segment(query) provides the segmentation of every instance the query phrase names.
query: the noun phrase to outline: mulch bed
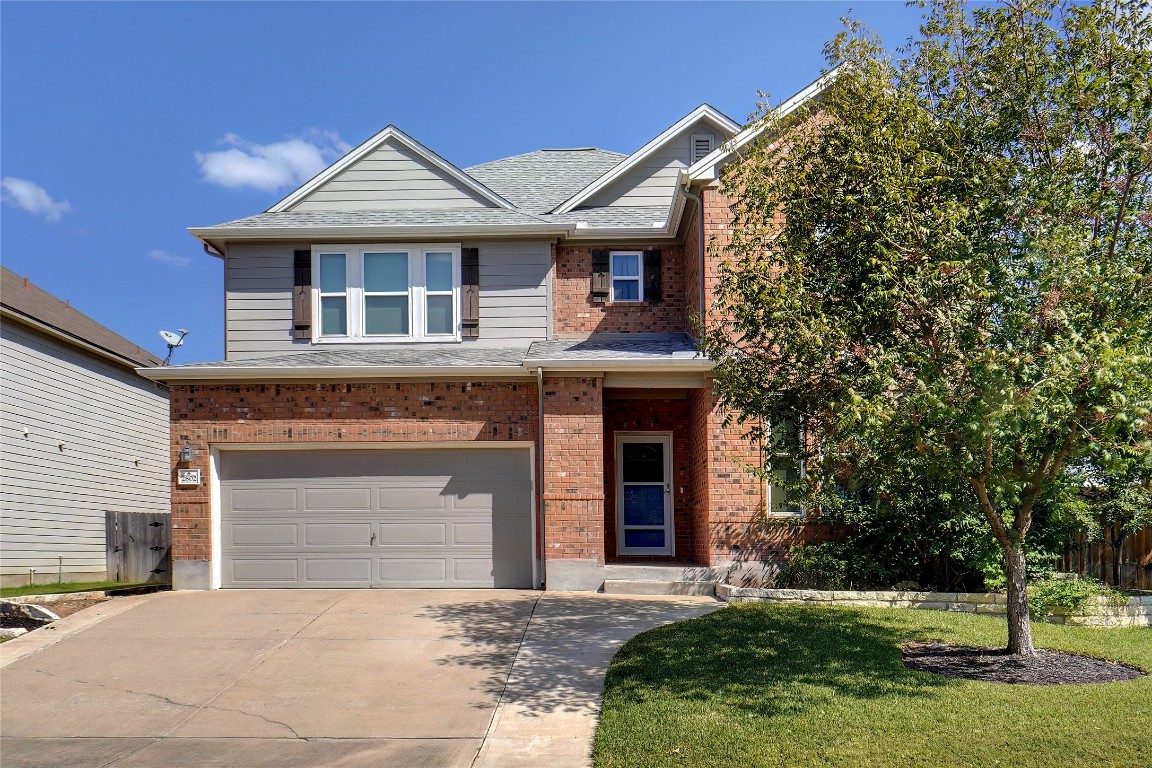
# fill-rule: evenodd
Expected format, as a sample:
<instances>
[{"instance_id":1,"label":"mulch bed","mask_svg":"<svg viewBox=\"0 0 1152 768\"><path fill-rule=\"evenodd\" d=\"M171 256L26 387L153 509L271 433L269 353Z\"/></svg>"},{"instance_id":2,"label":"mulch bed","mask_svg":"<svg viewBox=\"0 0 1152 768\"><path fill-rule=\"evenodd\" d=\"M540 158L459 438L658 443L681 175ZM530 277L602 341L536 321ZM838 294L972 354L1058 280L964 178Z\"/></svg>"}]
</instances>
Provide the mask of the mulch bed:
<instances>
[{"instance_id":1,"label":"mulch bed","mask_svg":"<svg viewBox=\"0 0 1152 768\"><path fill-rule=\"evenodd\" d=\"M903 662L909 669L962 679L1000 683L1034 685L1054 685L1116 682L1141 678L1147 673L1136 668L1117 662L1057 651L1037 650L1036 655L1030 658L1011 655L1003 648L963 646L937 642L910 643L903 647Z\"/></svg>"},{"instance_id":2,"label":"mulch bed","mask_svg":"<svg viewBox=\"0 0 1152 768\"><path fill-rule=\"evenodd\" d=\"M85 598L66 599L43 603L43 606L62 617L70 615L84 609L109 600L104 597L83 597ZM7 628L23 628L32 631L46 626L52 622L14 615L0 615L0 627Z\"/></svg>"}]
</instances>

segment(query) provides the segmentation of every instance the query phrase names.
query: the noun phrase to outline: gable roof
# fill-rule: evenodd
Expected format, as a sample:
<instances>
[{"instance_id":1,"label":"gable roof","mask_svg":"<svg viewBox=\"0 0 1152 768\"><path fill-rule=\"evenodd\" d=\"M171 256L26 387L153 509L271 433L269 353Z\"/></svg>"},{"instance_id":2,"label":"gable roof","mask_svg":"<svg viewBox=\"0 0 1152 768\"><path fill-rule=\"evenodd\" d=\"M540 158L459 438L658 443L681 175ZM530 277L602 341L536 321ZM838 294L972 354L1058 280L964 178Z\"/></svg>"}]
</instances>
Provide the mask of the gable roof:
<instances>
[{"instance_id":1,"label":"gable roof","mask_svg":"<svg viewBox=\"0 0 1152 768\"><path fill-rule=\"evenodd\" d=\"M162 361L137 345L117 334L5 267L0 267L0 306L18 320L23 320L57 337L129 366L158 366Z\"/></svg>"},{"instance_id":2,"label":"gable roof","mask_svg":"<svg viewBox=\"0 0 1152 768\"><path fill-rule=\"evenodd\" d=\"M764 120L758 120L737 133L706 156L690 166L687 172L690 181L701 180L710 180L718 178L719 168L738 150L759 136L766 129L767 125ZM832 84L842 71L842 65L834 68L777 106L773 111L773 117L779 121L813 99L817 98Z\"/></svg>"},{"instance_id":3,"label":"gable roof","mask_svg":"<svg viewBox=\"0 0 1152 768\"><path fill-rule=\"evenodd\" d=\"M553 209L551 213L568 213L632 169L638 166L676 136L697 121L704 120L712 123L722 132L731 134L739 130L739 124L709 105L704 103L682 118L617 165L590 183L578 192Z\"/></svg>"},{"instance_id":4,"label":"gable roof","mask_svg":"<svg viewBox=\"0 0 1152 768\"><path fill-rule=\"evenodd\" d=\"M299 188L270 208L266 213L277 213L289 211L318 189L389 141L394 141L400 144L449 178L498 208L515 209L514 205L479 181L458 168L393 125L389 125L354 149Z\"/></svg>"},{"instance_id":5,"label":"gable roof","mask_svg":"<svg viewBox=\"0 0 1152 768\"><path fill-rule=\"evenodd\" d=\"M489 186L524 210L533 213L546 213L622 162L627 156L623 154L593 147L564 149L544 149L475 165L464 169L468 174Z\"/></svg>"}]
</instances>

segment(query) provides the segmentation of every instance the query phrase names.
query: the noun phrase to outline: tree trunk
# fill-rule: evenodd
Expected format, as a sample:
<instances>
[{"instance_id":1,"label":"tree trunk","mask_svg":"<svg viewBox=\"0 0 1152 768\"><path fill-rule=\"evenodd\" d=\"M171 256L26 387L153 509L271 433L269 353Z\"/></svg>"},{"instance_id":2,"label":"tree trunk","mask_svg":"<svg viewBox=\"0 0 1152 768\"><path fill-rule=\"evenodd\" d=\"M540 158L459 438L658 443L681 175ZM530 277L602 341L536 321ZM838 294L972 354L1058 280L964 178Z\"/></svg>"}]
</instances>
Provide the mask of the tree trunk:
<instances>
[{"instance_id":1,"label":"tree trunk","mask_svg":"<svg viewBox=\"0 0 1152 768\"><path fill-rule=\"evenodd\" d=\"M1005 549L1005 569L1007 577L1007 599L1008 649L1010 654L1022 656L1032 656L1035 652L1033 645L1027 594L1027 583L1026 564L1023 550L1018 546Z\"/></svg>"},{"instance_id":2,"label":"tree trunk","mask_svg":"<svg viewBox=\"0 0 1152 768\"><path fill-rule=\"evenodd\" d=\"M1121 572L1122 548L1124 540L1124 536L1116 535L1120 531L1120 526L1113 526L1113 536L1111 540L1112 552L1112 564L1113 584L1117 589L1121 588Z\"/></svg>"}]
</instances>

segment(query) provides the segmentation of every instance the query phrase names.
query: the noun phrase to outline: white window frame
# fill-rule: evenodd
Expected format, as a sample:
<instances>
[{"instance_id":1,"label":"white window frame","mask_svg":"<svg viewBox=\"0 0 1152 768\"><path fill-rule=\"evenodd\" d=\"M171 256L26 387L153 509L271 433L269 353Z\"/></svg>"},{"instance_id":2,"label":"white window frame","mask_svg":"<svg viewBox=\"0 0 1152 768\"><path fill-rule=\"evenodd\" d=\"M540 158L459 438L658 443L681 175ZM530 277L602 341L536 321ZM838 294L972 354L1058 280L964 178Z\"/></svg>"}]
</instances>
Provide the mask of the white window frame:
<instances>
[{"instance_id":1,"label":"white window frame","mask_svg":"<svg viewBox=\"0 0 1152 768\"><path fill-rule=\"evenodd\" d=\"M644 301L644 255L642 250L633 250L629 251L611 251L609 255L610 260L609 269L610 294L612 302L621 303L640 303ZM618 278L615 274L615 264L617 256L637 256L638 272L636 277L628 276ZM638 287L636 299L617 299L615 291L615 284L618 279L624 281L635 281Z\"/></svg>"},{"instance_id":2,"label":"white window frame","mask_svg":"<svg viewBox=\"0 0 1152 768\"><path fill-rule=\"evenodd\" d=\"M313 328L312 343L317 344L423 343L432 342L461 342L461 247L459 243L377 243L352 245L342 244L313 245L312 250L312 266L314 278L312 289L313 311ZM409 333L405 335L366 335L365 330L365 296L380 295L402 295L398 292L365 292L363 284L364 253L406 252L408 256L408 291ZM449 334L427 334L426 301L426 257L427 253L450 253L452 257L452 300L454 319L453 332ZM347 334L342 336L322 334L322 317L320 313L319 255L323 254L344 253L346 260L346 289L344 294L347 308ZM438 291L431 295L448 295ZM340 295L326 292L325 296Z\"/></svg>"},{"instance_id":3,"label":"white window frame","mask_svg":"<svg viewBox=\"0 0 1152 768\"><path fill-rule=\"evenodd\" d=\"M773 459L785 454L769 454L767 446L762 449L764 453L763 462L764 472L763 487L764 512L767 517L782 518L796 518L805 516L805 511L797 506L787 506L787 498L785 498L785 505L778 510L775 506L773 497L774 493L775 479L773 464ZM796 431L798 440L803 444L806 439L802 418ZM805 466L802 458L796 468L799 478L803 478L805 474ZM771 443L771 424L765 426L768 436L768 443Z\"/></svg>"},{"instance_id":4,"label":"white window frame","mask_svg":"<svg viewBox=\"0 0 1152 768\"><path fill-rule=\"evenodd\" d=\"M318 335L322 320L322 314L321 310L323 298L339 297L343 298L345 306L345 328L346 332L351 329L350 294L348 287L349 279L350 260L348 252L341 248L331 248L333 249L313 250L312 261L312 273L315 277L313 282L315 298L312 315L314 319L314 334ZM320 288L320 255L344 256L345 285L343 291L322 292ZM343 338L333 335L328 338Z\"/></svg>"}]
</instances>

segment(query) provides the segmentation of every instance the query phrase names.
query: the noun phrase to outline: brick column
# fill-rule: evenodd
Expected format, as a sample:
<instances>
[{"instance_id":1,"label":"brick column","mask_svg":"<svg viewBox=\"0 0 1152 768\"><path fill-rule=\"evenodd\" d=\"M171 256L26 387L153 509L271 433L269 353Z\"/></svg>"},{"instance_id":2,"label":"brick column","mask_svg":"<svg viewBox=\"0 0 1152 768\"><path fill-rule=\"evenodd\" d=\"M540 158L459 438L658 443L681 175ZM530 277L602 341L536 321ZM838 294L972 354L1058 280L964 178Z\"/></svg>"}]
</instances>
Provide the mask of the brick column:
<instances>
[{"instance_id":1,"label":"brick column","mask_svg":"<svg viewBox=\"0 0 1152 768\"><path fill-rule=\"evenodd\" d=\"M548 590L595 590L603 584L604 542L604 475L603 446L604 437L602 383L601 377L559 377L544 379L543 514L545 573Z\"/></svg>"}]
</instances>

